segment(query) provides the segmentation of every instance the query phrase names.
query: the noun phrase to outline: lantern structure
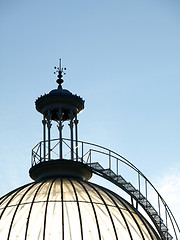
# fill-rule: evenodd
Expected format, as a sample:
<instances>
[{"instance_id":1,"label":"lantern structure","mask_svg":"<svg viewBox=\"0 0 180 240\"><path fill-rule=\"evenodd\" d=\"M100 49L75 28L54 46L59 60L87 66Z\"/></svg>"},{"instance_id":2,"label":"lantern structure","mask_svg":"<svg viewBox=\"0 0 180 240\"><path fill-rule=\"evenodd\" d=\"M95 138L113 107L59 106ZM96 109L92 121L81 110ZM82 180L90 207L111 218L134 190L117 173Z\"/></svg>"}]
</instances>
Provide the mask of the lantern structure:
<instances>
[{"instance_id":1,"label":"lantern structure","mask_svg":"<svg viewBox=\"0 0 180 240\"><path fill-rule=\"evenodd\" d=\"M116 239L123 240L161 240L178 239L180 231L177 223L170 210L164 200L149 180L144 175L144 174L125 158L109 149L90 143L78 140L78 115L84 108L84 100L80 97L62 88L64 70L61 66L61 61L59 66L56 70L58 74L58 88L38 98L35 103L37 111L42 114L43 137L42 141L35 146L32 151L32 158L31 167L29 171L30 176L34 181L15 190L0 198L0 239L5 240L112 240ZM129 201L111 190L91 182L90 179L94 173L114 184L129 196ZM157 209L152 204L149 197L149 188L153 192L157 199ZM131 172L130 176L136 176L130 180L136 179L136 185L126 179L124 168ZM57 124L57 130L58 138L52 139L52 126ZM69 138L67 139L62 136L64 131L69 132ZM65 122L69 125L63 126Z\"/></svg>"}]
</instances>

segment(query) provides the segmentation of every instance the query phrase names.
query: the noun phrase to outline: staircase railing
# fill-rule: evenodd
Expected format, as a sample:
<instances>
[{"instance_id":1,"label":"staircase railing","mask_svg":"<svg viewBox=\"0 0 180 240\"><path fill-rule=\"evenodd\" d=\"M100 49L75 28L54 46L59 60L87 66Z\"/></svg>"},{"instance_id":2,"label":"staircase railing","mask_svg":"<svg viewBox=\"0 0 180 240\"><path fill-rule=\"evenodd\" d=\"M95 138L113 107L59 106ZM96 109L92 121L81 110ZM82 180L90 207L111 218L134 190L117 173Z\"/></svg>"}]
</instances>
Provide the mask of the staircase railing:
<instances>
[{"instance_id":1,"label":"staircase railing","mask_svg":"<svg viewBox=\"0 0 180 240\"><path fill-rule=\"evenodd\" d=\"M163 240L180 239L180 229L171 211L165 201L153 185L143 173L134 165L129 161L117 153L107 148L94 144L82 141L74 142L74 147L73 160L82 162L86 164L91 168L94 173L99 175L107 179L113 183L118 186L131 196L132 203L134 199L136 203L136 208L139 205L144 209L156 227L161 236ZM59 139L55 139L51 140L51 144L50 153L47 152L47 148L48 142L44 142L42 141L35 146L32 151L32 167L38 164L41 162L48 161L50 155L52 160L60 160L60 151L63 153L63 159L72 160L71 141L68 139L63 138L61 144ZM60 145L63 148L62 151L60 149Z\"/></svg>"}]
</instances>

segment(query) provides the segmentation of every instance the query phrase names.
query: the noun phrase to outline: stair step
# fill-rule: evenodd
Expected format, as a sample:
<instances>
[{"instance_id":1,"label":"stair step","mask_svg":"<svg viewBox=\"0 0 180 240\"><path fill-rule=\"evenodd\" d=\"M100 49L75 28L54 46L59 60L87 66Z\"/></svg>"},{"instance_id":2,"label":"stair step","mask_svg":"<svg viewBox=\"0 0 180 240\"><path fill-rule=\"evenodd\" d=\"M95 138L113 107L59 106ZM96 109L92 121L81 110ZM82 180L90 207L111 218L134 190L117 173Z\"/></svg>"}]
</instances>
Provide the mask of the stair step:
<instances>
[{"instance_id":1,"label":"stair step","mask_svg":"<svg viewBox=\"0 0 180 240\"><path fill-rule=\"evenodd\" d=\"M144 200L146 198L137 190L133 192L133 194L140 202L140 200Z\"/></svg>"},{"instance_id":2,"label":"stair step","mask_svg":"<svg viewBox=\"0 0 180 240\"><path fill-rule=\"evenodd\" d=\"M170 240L172 240L173 239L171 235L169 234L168 229L161 218L158 214L158 213L146 198L146 197L143 196L140 191L135 188L131 183L126 181L121 175L118 175L109 168L105 169L97 162L92 162L94 163L88 163L88 166L92 167L94 169L99 171L105 175L112 178L114 180L121 185L135 197L142 206L144 206L147 212L154 220L158 227L161 231L164 237L163 239Z\"/></svg>"},{"instance_id":3,"label":"stair step","mask_svg":"<svg viewBox=\"0 0 180 240\"><path fill-rule=\"evenodd\" d=\"M150 216L157 215L157 211L151 206L149 207L146 208L146 210L152 215Z\"/></svg>"},{"instance_id":4,"label":"stair step","mask_svg":"<svg viewBox=\"0 0 180 240\"><path fill-rule=\"evenodd\" d=\"M103 169L102 172L107 175L114 178L115 176L116 178L116 174L109 168L107 169Z\"/></svg>"},{"instance_id":5,"label":"stair step","mask_svg":"<svg viewBox=\"0 0 180 240\"><path fill-rule=\"evenodd\" d=\"M88 163L89 166L97 170L103 170L103 168L98 162L94 162L92 163Z\"/></svg>"},{"instance_id":6,"label":"stair step","mask_svg":"<svg viewBox=\"0 0 180 240\"><path fill-rule=\"evenodd\" d=\"M153 214L152 216L153 218L156 222L159 227L161 226L159 225L161 225L163 220L162 220L160 216L156 213L157 214Z\"/></svg>"},{"instance_id":7,"label":"stair step","mask_svg":"<svg viewBox=\"0 0 180 240\"><path fill-rule=\"evenodd\" d=\"M118 183L123 184L127 183L127 182L121 175L117 175L114 177L112 178L118 182Z\"/></svg>"},{"instance_id":8,"label":"stair step","mask_svg":"<svg viewBox=\"0 0 180 240\"><path fill-rule=\"evenodd\" d=\"M165 232L163 232L163 234L166 240L172 240L173 238L167 231Z\"/></svg>"},{"instance_id":9,"label":"stair step","mask_svg":"<svg viewBox=\"0 0 180 240\"><path fill-rule=\"evenodd\" d=\"M151 207L151 205L146 198L142 198L144 199L140 199L139 201L146 209Z\"/></svg>"},{"instance_id":10,"label":"stair step","mask_svg":"<svg viewBox=\"0 0 180 240\"><path fill-rule=\"evenodd\" d=\"M147 200L144 196L144 198L139 199L139 202L145 206L147 205Z\"/></svg>"},{"instance_id":11,"label":"stair step","mask_svg":"<svg viewBox=\"0 0 180 240\"><path fill-rule=\"evenodd\" d=\"M122 185L129 191L132 192L136 191L136 190L132 184L128 182Z\"/></svg>"},{"instance_id":12,"label":"stair step","mask_svg":"<svg viewBox=\"0 0 180 240\"><path fill-rule=\"evenodd\" d=\"M141 199L140 201L143 206L145 206L146 209L150 207L151 207L151 205L145 197L143 202Z\"/></svg>"},{"instance_id":13,"label":"stair step","mask_svg":"<svg viewBox=\"0 0 180 240\"><path fill-rule=\"evenodd\" d=\"M165 234L168 230L168 229L162 221L160 225L159 223L158 225L162 232L163 231Z\"/></svg>"}]
</instances>

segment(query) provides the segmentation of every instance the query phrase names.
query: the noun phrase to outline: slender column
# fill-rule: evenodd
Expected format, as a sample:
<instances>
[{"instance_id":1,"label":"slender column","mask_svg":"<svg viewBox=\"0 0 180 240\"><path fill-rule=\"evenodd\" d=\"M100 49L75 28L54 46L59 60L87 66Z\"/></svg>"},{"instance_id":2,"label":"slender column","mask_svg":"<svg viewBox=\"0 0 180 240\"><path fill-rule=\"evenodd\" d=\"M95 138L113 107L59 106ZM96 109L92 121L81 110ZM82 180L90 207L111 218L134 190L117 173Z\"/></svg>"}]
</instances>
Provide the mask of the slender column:
<instances>
[{"instance_id":1,"label":"slender column","mask_svg":"<svg viewBox=\"0 0 180 240\"><path fill-rule=\"evenodd\" d=\"M62 148L62 127L63 129L62 123L62 119L61 121L62 116L62 112L61 108L59 108L58 113L59 123L58 127L59 131L59 137L60 141L59 146L59 154L61 160L62 158L63 153Z\"/></svg>"},{"instance_id":2,"label":"slender column","mask_svg":"<svg viewBox=\"0 0 180 240\"><path fill-rule=\"evenodd\" d=\"M48 134L48 161L52 160L51 159L51 130L50 132L51 126L51 112L52 111L48 110L47 119Z\"/></svg>"},{"instance_id":3,"label":"slender column","mask_svg":"<svg viewBox=\"0 0 180 240\"><path fill-rule=\"evenodd\" d=\"M70 116L70 125L69 123L70 129L70 134L71 138L70 136L71 142L71 160L74 160L74 156L73 152L74 154L73 140L73 113L71 109Z\"/></svg>"},{"instance_id":4,"label":"slender column","mask_svg":"<svg viewBox=\"0 0 180 240\"><path fill-rule=\"evenodd\" d=\"M74 121L75 125L75 137L76 151L76 161L78 161L78 130L77 126L79 122L77 119L77 114Z\"/></svg>"},{"instance_id":5,"label":"slender column","mask_svg":"<svg viewBox=\"0 0 180 240\"><path fill-rule=\"evenodd\" d=\"M46 123L45 114L44 117L42 121L43 125L43 137L44 147L43 145L44 151L44 160L45 162L46 152Z\"/></svg>"}]
</instances>

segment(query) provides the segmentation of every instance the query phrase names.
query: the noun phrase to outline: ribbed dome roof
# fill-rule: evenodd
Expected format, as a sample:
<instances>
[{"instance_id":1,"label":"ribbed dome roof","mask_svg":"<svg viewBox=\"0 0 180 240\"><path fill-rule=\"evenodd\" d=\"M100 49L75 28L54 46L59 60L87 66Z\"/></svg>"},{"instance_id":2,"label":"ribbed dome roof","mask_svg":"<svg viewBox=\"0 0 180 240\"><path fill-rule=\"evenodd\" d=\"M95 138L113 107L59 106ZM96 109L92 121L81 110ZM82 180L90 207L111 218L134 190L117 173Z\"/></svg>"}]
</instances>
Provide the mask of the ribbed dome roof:
<instances>
[{"instance_id":1,"label":"ribbed dome roof","mask_svg":"<svg viewBox=\"0 0 180 240\"><path fill-rule=\"evenodd\" d=\"M2 240L50 240L78 240L82 239L86 240L91 239L96 240L100 239L109 240L114 239L127 240L132 239L137 240L141 239L152 240L160 239L155 231L140 213L135 209L126 201L111 191L97 185L85 181L60 178L31 183L21 187L6 195L0 199L0 235Z\"/></svg>"}]
</instances>

